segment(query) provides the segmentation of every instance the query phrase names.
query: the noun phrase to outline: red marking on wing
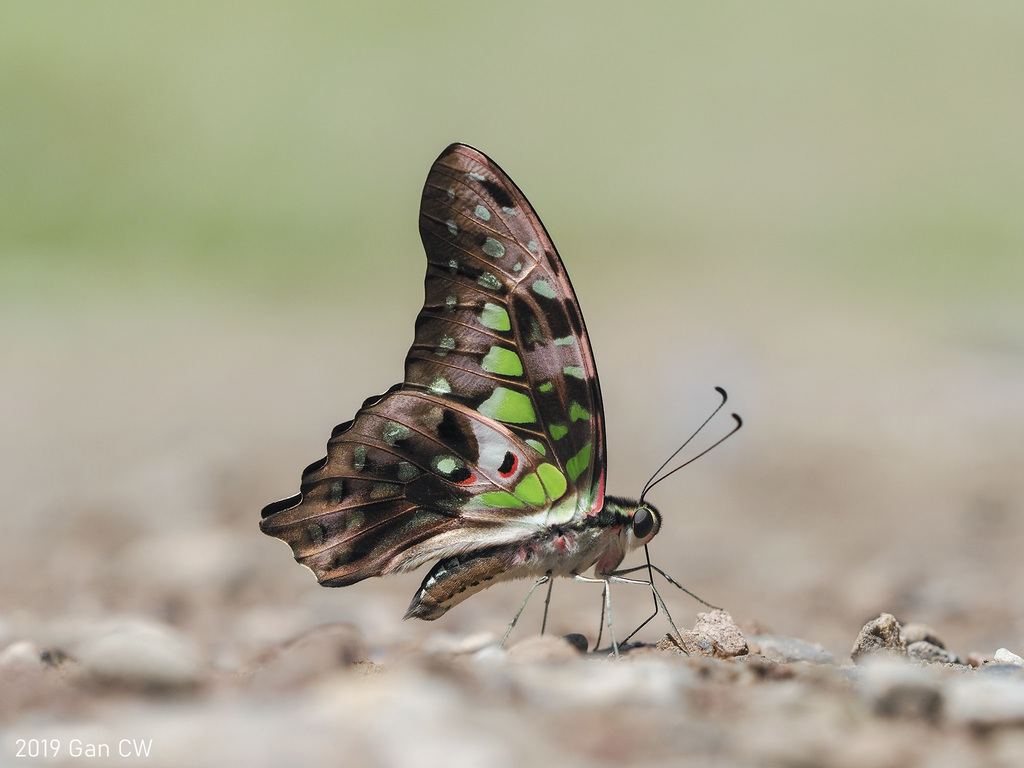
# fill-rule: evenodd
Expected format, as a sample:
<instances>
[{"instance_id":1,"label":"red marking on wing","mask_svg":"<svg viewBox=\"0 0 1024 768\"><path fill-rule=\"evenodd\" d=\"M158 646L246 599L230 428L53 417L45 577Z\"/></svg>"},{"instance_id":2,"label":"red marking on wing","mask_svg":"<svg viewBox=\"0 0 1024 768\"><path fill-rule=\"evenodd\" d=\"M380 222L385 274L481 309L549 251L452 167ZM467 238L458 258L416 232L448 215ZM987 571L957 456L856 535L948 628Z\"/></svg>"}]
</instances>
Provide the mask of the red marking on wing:
<instances>
[{"instance_id":1,"label":"red marking on wing","mask_svg":"<svg viewBox=\"0 0 1024 768\"><path fill-rule=\"evenodd\" d=\"M519 459L517 455L512 454L513 458L513 462L511 468L506 472L501 472L499 469L499 475L504 478L509 478L516 472L519 463Z\"/></svg>"},{"instance_id":2,"label":"red marking on wing","mask_svg":"<svg viewBox=\"0 0 1024 768\"><path fill-rule=\"evenodd\" d=\"M605 473L602 467L598 483L597 493L593 504L588 512L588 516L592 516L598 514L604 506L605 484Z\"/></svg>"},{"instance_id":3,"label":"red marking on wing","mask_svg":"<svg viewBox=\"0 0 1024 768\"><path fill-rule=\"evenodd\" d=\"M469 477L464 480L456 483L461 486L466 486L473 485L477 480L477 475L473 472Z\"/></svg>"}]
</instances>

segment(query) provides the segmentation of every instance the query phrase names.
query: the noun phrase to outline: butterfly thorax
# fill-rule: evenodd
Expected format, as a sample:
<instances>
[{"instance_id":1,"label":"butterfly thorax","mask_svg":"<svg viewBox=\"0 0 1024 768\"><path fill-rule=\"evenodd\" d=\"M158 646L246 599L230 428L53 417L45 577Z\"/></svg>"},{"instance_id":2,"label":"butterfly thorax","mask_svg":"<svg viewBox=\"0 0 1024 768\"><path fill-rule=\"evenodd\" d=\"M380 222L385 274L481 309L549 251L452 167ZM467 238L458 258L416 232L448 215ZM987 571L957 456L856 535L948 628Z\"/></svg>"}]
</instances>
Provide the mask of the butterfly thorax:
<instances>
[{"instance_id":1,"label":"butterfly thorax","mask_svg":"<svg viewBox=\"0 0 1024 768\"><path fill-rule=\"evenodd\" d=\"M568 524L551 526L522 542L474 550L438 561L426 576L411 603L405 617L434 620L470 596L499 581L546 576L571 577L582 574L593 566L595 577L603 578L615 570L628 552L650 541L660 528L661 515L652 505L618 497L606 497L602 510Z\"/></svg>"}]
</instances>

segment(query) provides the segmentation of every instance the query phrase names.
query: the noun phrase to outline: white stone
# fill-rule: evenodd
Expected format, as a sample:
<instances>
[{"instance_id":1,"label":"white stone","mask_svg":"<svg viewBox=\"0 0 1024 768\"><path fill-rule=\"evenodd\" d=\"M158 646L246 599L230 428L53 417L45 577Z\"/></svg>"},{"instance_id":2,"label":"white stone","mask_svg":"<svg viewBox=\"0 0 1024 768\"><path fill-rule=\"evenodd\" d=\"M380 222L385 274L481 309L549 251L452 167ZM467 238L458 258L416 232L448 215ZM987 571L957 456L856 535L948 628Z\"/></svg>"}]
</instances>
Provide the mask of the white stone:
<instances>
[{"instance_id":1,"label":"white stone","mask_svg":"<svg viewBox=\"0 0 1024 768\"><path fill-rule=\"evenodd\" d=\"M993 656L993 660L998 663L1009 664L1020 666L1024 666L1024 658L1012 652L1005 648L1001 648L997 650Z\"/></svg>"}]
</instances>

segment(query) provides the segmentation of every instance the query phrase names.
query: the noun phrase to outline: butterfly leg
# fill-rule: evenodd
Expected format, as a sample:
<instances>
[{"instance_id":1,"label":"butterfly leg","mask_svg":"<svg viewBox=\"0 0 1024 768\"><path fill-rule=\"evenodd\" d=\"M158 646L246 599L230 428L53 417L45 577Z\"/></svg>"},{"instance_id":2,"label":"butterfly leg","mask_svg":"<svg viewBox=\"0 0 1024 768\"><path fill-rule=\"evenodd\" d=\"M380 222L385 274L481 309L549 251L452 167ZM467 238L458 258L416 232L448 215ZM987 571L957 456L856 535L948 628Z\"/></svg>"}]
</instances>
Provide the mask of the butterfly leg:
<instances>
[{"instance_id":1,"label":"butterfly leg","mask_svg":"<svg viewBox=\"0 0 1024 768\"><path fill-rule=\"evenodd\" d=\"M645 580L634 582L649 585L655 598L655 613L650 616L627 637L625 642L627 641L656 616L659 610L663 610L670 625L677 637L681 640L681 634L672 619L668 609L653 583L653 572L657 572L670 583L700 603L714 610L723 610L710 603L684 587L660 568L649 563L644 565L616 571L611 574L613 577L620 578L626 574L633 573L639 570L648 570L652 577L650 581Z\"/></svg>"},{"instance_id":2,"label":"butterfly leg","mask_svg":"<svg viewBox=\"0 0 1024 768\"><path fill-rule=\"evenodd\" d=\"M619 658L619 648L615 638L613 626L610 599L610 581L606 578L590 578L577 574L573 575L574 580L587 583L599 583L603 585L603 593L602 620L597 643L595 645L595 650L599 647L601 635L606 618L611 641L613 652L616 658Z\"/></svg>"},{"instance_id":3,"label":"butterfly leg","mask_svg":"<svg viewBox=\"0 0 1024 768\"><path fill-rule=\"evenodd\" d=\"M623 642L626 643L653 619L657 616L660 611L659 601L659 597L652 582L648 585L651 587L654 599L654 612L649 616L628 635ZM671 625L671 617L668 618Z\"/></svg>"},{"instance_id":4,"label":"butterfly leg","mask_svg":"<svg viewBox=\"0 0 1024 768\"><path fill-rule=\"evenodd\" d=\"M620 576L649 568L662 576L671 584L687 594L698 602L714 610L722 610L721 608L710 603L684 587L660 568L656 566L642 565L616 571L611 575ZM650 583L645 581L641 583Z\"/></svg>"},{"instance_id":5,"label":"butterfly leg","mask_svg":"<svg viewBox=\"0 0 1024 768\"><path fill-rule=\"evenodd\" d=\"M541 630L541 636L545 633L546 624L551 596L554 581L551 579L548 583L548 588L544 605L544 611ZM550 577L550 570L546 576Z\"/></svg>"},{"instance_id":6,"label":"butterfly leg","mask_svg":"<svg viewBox=\"0 0 1024 768\"><path fill-rule=\"evenodd\" d=\"M545 583L551 581L550 572L536 581L529 591L527 595L508 627L502 639L499 644L499 648L503 646L508 637L518 620L526 605L536 588ZM546 608L545 610L545 621L546 619ZM549 598L550 596L550 587L549 589Z\"/></svg>"},{"instance_id":7,"label":"butterfly leg","mask_svg":"<svg viewBox=\"0 0 1024 768\"><path fill-rule=\"evenodd\" d=\"M641 629L654 618L655 618L660 610L664 613L669 624L676 637L681 640L682 637L680 632L673 620L667 606L652 581L625 578L617 574L622 572L615 572L610 575L609 580L618 583L638 584L650 587L652 591L655 602L655 612L641 623L638 627L631 632L623 642L627 642ZM627 573L634 569L629 569Z\"/></svg>"}]
</instances>

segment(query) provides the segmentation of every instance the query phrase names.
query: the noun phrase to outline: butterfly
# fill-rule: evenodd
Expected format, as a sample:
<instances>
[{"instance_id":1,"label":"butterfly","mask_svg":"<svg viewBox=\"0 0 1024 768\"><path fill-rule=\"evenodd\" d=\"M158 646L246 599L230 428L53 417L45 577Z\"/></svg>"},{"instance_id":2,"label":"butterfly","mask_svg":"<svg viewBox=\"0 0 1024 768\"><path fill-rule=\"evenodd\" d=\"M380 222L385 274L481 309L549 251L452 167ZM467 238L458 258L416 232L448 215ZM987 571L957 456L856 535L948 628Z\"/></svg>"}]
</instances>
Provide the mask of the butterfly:
<instances>
[{"instance_id":1,"label":"butterfly","mask_svg":"<svg viewBox=\"0 0 1024 768\"><path fill-rule=\"evenodd\" d=\"M566 270L538 215L517 186L497 164L477 149L456 143L444 150L430 168L422 196L418 226L427 257L424 304L416 320L414 341L405 361L405 381L364 402L354 418L333 429L325 457L304 469L299 493L263 508L261 530L290 544L296 560L312 570L322 585L338 587L431 564L404 617L435 620L466 598L501 580L532 578L539 584L555 576L603 581L606 586L629 551L647 544L659 531L663 516L648 502L607 495L604 415L599 380L583 316ZM593 566L595 579L582 576Z\"/></svg>"}]
</instances>

